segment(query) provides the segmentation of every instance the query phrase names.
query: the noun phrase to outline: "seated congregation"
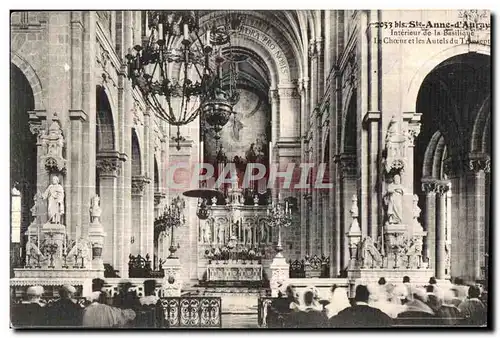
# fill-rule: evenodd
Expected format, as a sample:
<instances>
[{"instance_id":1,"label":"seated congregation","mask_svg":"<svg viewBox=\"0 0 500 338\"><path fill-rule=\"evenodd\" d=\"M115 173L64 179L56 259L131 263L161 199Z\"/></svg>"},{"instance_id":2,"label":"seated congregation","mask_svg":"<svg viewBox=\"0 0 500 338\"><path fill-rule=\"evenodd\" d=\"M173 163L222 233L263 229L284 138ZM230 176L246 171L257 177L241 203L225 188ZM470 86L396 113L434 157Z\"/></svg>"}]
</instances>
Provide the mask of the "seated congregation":
<instances>
[{"instance_id":1,"label":"seated congregation","mask_svg":"<svg viewBox=\"0 0 500 338\"><path fill-rule=\"evenodd\" d=\"M131 283L121 283L120 292L114 297L109 300L103 288L105 283L102 279L94 279L93 284L93 294L87 299L75 299L76 289L70 285L64 285L59 290L59 299L47 302L42 297L44 290L42 286L30 286L26 292L26 298L22 301L11 304L11 320L13 328L72 328L76 327L99 328L161 328L169 326L164 319L164 312L159 297L155 295L156 281L147 279L144 283L144 297L138 297L135 291L130 290Z\"/></svg>"},{"instance_id":2,"label":"seated congregation","mask_svg":"<svg viewBox=\"0 0 500 338\"><path fill-rule=\"evenodd\" d=\"M294 287L290 285L274 299L268 299L262 303L259 319L261 326L272 328L362 328L393 327L480 326L486 325L487 319L486 294L476 285L469 286L453 284L444 286L438 285L435 278L431 278L425 287L416 287L411 284L409 277L405 276L402 283L398 285L387 283L384 278L380 278L377 285L357 285L353 299L349 299L345 288L333 286L329 299L320 299L317 287L307 287L300 296Z\"/></svg>"}]
</instances>

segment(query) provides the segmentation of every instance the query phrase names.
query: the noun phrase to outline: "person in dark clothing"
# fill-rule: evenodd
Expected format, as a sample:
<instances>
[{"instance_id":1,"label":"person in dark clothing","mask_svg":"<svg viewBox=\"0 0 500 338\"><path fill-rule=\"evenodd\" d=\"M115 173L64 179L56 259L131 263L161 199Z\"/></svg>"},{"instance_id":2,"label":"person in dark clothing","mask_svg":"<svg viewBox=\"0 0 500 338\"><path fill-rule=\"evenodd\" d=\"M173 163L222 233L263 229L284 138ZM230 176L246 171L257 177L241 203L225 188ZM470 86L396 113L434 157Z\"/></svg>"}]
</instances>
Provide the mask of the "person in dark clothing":
<instances>
[{"instance_id":1,"label":"person in dark clothing","mask_svg":"<svg viewBox=\"0 0 500 338\"><path fill-rule=\"evenodd\" d=\"M485 325L487 322L487 310L485 306L479 298L480 296L480 289L476 286L470 286L468 292L468 298L461 303L458 308L463 316L465 317L465 325L478 326Z\"/></svg>"},{"instance_id":2,"label":"person in dark clothing","mask_svg":"<svg viewBox=\"0 0 500 338\"><path fill-rule=\"evenodd\" d=\"M43 287L39 286L30 286L26 292L26 300L18 304L14 304L11 309L11 323L14 328L38 328L46 326L47 322L46 312L44 308L45 304L41 302L41 297L44 291Z\"/></svg>"},{"instance_id":3,"label":"person in dark clothing","mask_svg":"<svg viewBox=\"0 0 500 338\"><path fill-rule=\"evenodd\" d=\"M268 309L267 315L267 319L268 327L273 328L277 327L281 328L286 325L286 319L288 315L292 312L291 304L298 304L299 302L296 298L296 293L294 287L290 285L288 285L285 292L286 294L286 298L281 291L278 294L278 298L273 300Z\"/></svg>"},{"instance_id":4,"label":"person in dark clothing","mask_svg":"<svg viewBox=\"0 0 500 338\"><path fill-rule=\"evenodd\" d=\"M316 306L314 306L314 292L309 290L304 293L304 301L305 307L300 310L301 311L291 313L286 319L286 327L291 328L323 328L327 326L327 318L325 313L321 311L318 311Z\"/></svg>"},{"instance_id":5,"label":"person in dark clothing","mask_svg":"<svg viewBox=\"0 0 500 338\"><path fill-rule=\"evenodd\" d=\"M329 320L329 327L352 328L364 328L387 327L391 326L392 322L390 317L380 310L372 307L368 305L368 302L370 294L367 287L364 285L358 285L355 290L354 305L343 310Z\"/></svg>"},{"instance_id":6,"label":"person in dark clothing","mask_svg":"<svg viewBox=\"0 0 500 338\"><path fill-rule=\"evenodd\" d=\"M140 307L141 305L139 298L135 290L131 290L132 284L129 282L119 283L120 292L113 298L113 306L117 307L121 309L130 309L134 310Z\"/></svg>"},{"instance_id":7,"label":"person in dark clothing","mask_svg":"<svg viewBox=\"0 0 500 338\"><path fill-rule=\"evenodd\" d=\"M60 299L56 301L47 307L48 325L55 327L78 327L82 325L83 308L74 301L73 297L77 290L72 285L65 285L60 288L59 293Z\"/></svg>"}]
</instances>

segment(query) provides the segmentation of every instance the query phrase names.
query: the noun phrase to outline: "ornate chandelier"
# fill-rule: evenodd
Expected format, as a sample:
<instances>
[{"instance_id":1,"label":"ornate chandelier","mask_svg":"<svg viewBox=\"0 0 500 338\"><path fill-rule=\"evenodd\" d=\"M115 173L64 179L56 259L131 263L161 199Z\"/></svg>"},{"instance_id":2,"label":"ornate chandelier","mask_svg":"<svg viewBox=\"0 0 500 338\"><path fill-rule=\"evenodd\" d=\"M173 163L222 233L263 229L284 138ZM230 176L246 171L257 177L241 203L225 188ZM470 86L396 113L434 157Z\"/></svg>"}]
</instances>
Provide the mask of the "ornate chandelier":
<instances>
[{"instance_id":1,"label":"ornate chandelier","mask_svg":"<svg viewBox=\"0 0 500 338\"><path fill-rule=\"evenodd\" d=\"M173 138L177 143L177 149L180 150L180 142L183 138L180 134L180 126L186 125L195 120L200 113L204 116L206 121L217 133L228 121L234 105L238 99L235 83L236 68L231 66L224 72L222 64L227 60L221 57L222 47L230 43L230 35L242 24L238 17L228 16L225 25L211 27L202 39L199 34L199 16L197 11L148 11L149 37L143 46L137 44L127 56L128 76L134 87L139 89L147 103L155 112L160 119L177 128L177 135ZM171 75L179 73L179 79L174 79ZM211 55L215 55L214 62L211 62Z\"/></svg>"}]
</instances>

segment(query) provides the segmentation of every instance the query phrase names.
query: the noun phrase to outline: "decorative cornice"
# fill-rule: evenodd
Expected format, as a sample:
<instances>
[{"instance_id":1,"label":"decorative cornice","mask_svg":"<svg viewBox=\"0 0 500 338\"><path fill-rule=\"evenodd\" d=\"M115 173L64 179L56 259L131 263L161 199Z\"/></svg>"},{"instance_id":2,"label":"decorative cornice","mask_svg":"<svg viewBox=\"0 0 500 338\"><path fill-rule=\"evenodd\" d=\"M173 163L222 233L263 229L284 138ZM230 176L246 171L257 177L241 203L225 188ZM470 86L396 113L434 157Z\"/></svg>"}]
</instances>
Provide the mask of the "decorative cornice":
<instances>
[{"instance_id":1,"label":"decorative cornice","mask_svg":"<svg viewBox=\"0 0 500 338\"><path fill-rule=\"evenodd\" d=\"M87 114L82 110L69 110L69 116L70 120L74 120L83 122L87 120Z\"/></svg>"},{"instance_id":2,"label":"decorative cornice","mask_svg":"<svg viewBox=\"0 0 500 338\"><path fill-rule=\"evenodd\" d=\"M441 180L429 178L422 178L421 182L421 186L422 190L426 195L433 194L443 195L444 194L449 190L451 185L449 180Z\"/></svg>"}]
</instances>

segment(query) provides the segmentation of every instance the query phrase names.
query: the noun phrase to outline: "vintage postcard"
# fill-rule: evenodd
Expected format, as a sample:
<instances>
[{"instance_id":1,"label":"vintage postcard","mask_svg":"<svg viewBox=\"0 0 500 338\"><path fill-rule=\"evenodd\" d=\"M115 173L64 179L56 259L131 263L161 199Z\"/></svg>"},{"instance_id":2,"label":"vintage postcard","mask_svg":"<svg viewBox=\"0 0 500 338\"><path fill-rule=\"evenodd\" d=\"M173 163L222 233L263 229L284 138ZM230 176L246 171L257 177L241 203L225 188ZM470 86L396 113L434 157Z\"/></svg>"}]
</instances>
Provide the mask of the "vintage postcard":
<instances>
[{"instance_id":1,"label":"vintage postcard","mask_svg":"<svg viewBox=\"0 0 500 338\"><path fill-rule=\"evenodd\" d=\"M490 272L491 130L491 13L486 10L218 10L10 11L10 258L10 322L12 328L192 328L219 329L425 327L488 327L491 304L488 294Z\"/></svg>"}]
</instances>

